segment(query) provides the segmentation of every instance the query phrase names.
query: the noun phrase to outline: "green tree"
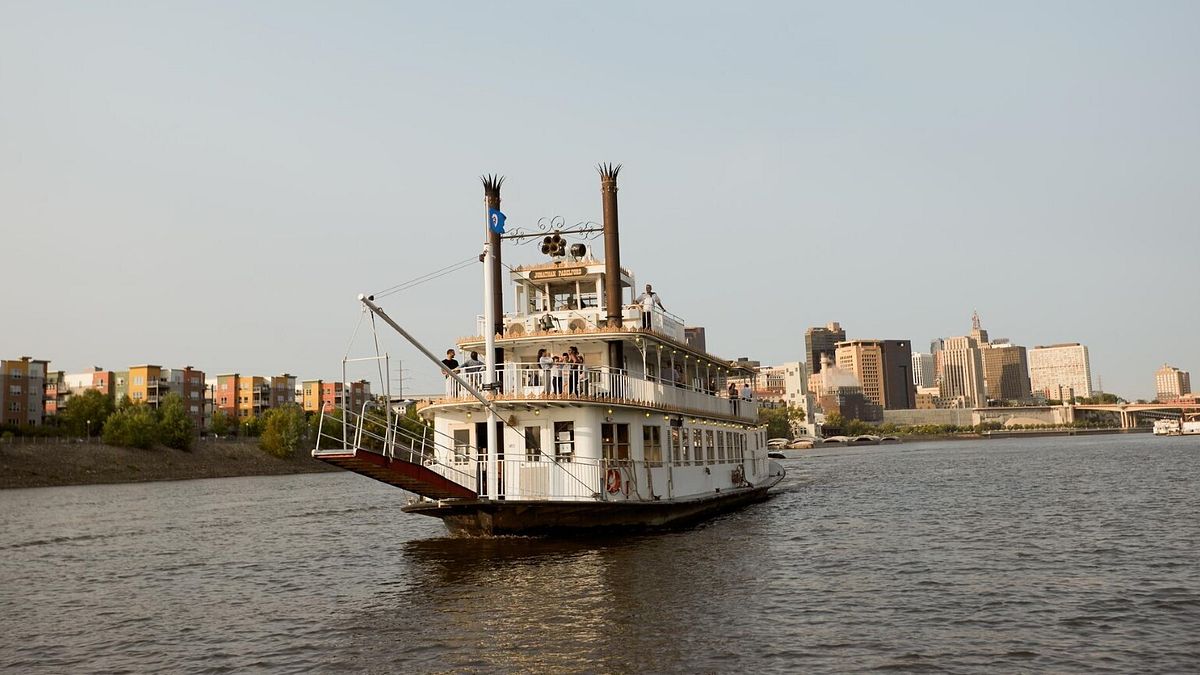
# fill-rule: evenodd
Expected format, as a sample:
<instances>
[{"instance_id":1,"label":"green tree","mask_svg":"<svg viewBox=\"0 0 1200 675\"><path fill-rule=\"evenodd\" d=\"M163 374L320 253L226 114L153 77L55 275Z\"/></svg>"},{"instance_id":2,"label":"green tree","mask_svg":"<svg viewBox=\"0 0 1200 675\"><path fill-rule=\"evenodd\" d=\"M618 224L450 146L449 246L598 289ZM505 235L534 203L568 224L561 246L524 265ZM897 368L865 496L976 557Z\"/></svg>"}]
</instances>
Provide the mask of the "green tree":
<instances>
[{"instance_id":1,"label":"green tree","mask_svg":"<svg viewBox=\"0 0 1200 675\"><path fill-rule=\"evenodd\" d=\"M226 436L233 432L235 428L232 418L222 410L217 409L213 414L209 424L209 431L216 436Z\"/></svg>"},{"instance_id":2,"label":"green tree","mask_svg":"<svg viewBox=\"0 0 1200 675\"><path fill-rule=\"evenodd\" d=\"M171 393L164 397L158 412L158 437L160 442L168 447L183 450L190 449L192 441L196 434L194 422L187 414L182 397L175 393Z\"/></svg>"},{"instance_id":3,"label":"green tree","mask_svg":"<svg viewBox=\"0 0 1200 675\"><path fill-rule=\"evenodd\" d=\"M759 408L759 424L766 424L768 438L780 438L791 439L793 435L793 425L803 417L803 413L797 408L792 406L780 407L764 407Z\"/></svg>"},{"instance_id":4,"label":"green tree","mask_svg":"<svg viewBox=\"0 0 1200 675\"><path fill-rule=\"evenodd\" d=\"M259 417L247 417L239 426L239 435L245 437L258 437L262 433L263 427L263 420Z\"/></svg>"},{"instance_id":5,"label":"green tree","mask_svg":"<svg viewBox=\"0 0 1200 675\"><path fill-rule=\"evenodd\" d=\"M158 420L154 411L147 406L131 404L110 415L104 425L102 435L104 443L111 445L149 449L157 442Z\"/></svg>"},{"instance_id":6,"label":"green tree","mask_svg":"<svg viewBox=\"0 0 1200 675\"><path fill-rule=\"evenodd\" d=\"M105 422L115 410L113 399L97 390L90 389L82 393L71 397L61 415L63 427L72 435L82 436L100 432Z\"/></svg>"},{"instance_id":7,"label":"green tree","mask_svg":"<svg viewBox=\"0 0 1200 675\"><path fill-rule=\"evenodd\" d=\"M308 437L308 425L303 411L298 405L287 405L268 410L264 416L262 433L259 442L260 448L272 455L282 458L292 457L296 451L305 445Z\"/></svg>"}]
</instances>

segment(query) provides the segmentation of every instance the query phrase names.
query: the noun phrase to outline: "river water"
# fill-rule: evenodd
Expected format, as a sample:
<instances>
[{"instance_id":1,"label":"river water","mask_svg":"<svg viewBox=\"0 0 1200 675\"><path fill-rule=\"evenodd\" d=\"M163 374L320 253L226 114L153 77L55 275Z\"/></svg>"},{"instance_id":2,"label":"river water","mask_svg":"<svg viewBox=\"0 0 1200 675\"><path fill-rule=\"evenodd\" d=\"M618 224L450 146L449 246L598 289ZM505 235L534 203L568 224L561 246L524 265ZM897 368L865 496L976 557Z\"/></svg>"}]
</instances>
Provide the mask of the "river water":
<instances>
[{"instance_id":1,"label":"river water","mask_svg":"<svg viewBox=\"0 0 1200 675\"><path fill-rule=\"evenodd\" d=\"M786 463L790 475L775 498L686 531L593 540L451 539L438 521L399 513L400 492L349 473L0 491L0 672L276 671L835 672L871 670L974 672L1048 671L1063 672L1198 671L1200 662L1200 438L1106 437L983 441L817 450Z\"/></svg>"}]
</instances>

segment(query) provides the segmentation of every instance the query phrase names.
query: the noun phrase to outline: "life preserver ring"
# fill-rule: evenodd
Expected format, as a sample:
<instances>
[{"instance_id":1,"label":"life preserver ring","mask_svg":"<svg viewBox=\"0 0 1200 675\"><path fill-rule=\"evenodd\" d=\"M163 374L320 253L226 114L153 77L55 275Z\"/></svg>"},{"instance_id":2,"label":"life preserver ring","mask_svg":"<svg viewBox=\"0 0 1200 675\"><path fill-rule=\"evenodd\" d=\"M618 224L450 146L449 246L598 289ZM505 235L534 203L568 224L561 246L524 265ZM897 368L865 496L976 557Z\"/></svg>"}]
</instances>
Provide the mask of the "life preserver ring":
<instances>
[{"instance_id":1,"label":"life preserver ring","mask_svg":"<svg viewBox=\"0 0 1200 675\"><path fill-rule=\"evenodd\" d=\"M622 484L621 475L619 470L615 468L609 468L606 473L606 489L608 493L613 494L617 493L621 490Z\"/></svg>"}]
</instances>

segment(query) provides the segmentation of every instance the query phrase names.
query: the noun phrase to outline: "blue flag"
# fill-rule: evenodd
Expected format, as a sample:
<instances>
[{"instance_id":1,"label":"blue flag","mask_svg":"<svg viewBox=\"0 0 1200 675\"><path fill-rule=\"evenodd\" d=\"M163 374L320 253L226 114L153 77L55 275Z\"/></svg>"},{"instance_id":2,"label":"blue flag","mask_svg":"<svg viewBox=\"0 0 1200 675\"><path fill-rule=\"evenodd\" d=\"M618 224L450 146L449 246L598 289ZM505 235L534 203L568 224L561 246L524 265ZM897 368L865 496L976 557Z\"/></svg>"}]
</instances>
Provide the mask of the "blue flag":
<instances>
[{"instance_id":1,"label":"blue flag","mask_svg":"<svg viewBox=\"0 0 1200 675\"><path fill-rule=\"evenodd\" d=\"M502 212L497 209L489 208L487 214L489 228L494 232L500 234L505 233L505 225L506 217Z\"/></svg>"}]
</instances>

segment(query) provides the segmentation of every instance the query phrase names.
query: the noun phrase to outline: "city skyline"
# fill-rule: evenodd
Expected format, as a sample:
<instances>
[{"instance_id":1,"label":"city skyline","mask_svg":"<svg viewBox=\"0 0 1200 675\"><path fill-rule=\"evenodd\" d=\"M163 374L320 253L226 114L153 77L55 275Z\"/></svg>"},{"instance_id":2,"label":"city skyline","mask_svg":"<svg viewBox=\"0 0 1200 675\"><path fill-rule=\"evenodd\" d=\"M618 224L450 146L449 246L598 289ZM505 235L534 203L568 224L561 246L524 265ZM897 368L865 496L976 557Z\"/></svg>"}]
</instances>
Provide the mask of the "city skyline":
<instances>
[{"instance_id":1,"label":"city skyline","mask_svg":"<svg viewBox=\"0 0 1200 675\"><path fill-rule=\"evenodd\" d=\"M895 336L916 343L965 333L976 308L992 331L1026 347L1076 341L1088 344L1094 377L1125 398L1154 398L1151 374L1164 362L1195 370L1200 319L1180 310L1175 291L1191 284L1186 252L1200 249L1199 206L1191 181L1200 152L1199 47L1190 34L1200 7L1013 3L1002 8L935 3L928 14L897 6L764 5L755 14L724 6L566 7L550 12L498 7L296 8L284 14L253 6L159 5L88 6L10 5L0 9L0 179L3 270L23 290L6 295L0 353L51 359L66 371L131 363L193 363L209 372L289 372L334 379L361 310L354 298L477 255L484 232L479 173L504 173L503 209L512 228L560 214L568 223L601 220L594 163L621 161L622 262L658 291L668 309L705 328L708 347L714 354L780 363L802 359L804 330L837 318L856 339ZM389 299L383 305L437 353L470 332L481 309L480 269L473 266ZM409 391L435 390L442 379L409 348L384 331L382 347L410 371ZM586 49L546 38L584 28L623 44L620 50ZM504 38L498 45L462 28L483 21ZM534 252L512 247L506 263L533 261ZM364 327L352 356L375 352ZM803 274L800 297L761 288L788 289Z\"/></svg>"}]
</instances>

